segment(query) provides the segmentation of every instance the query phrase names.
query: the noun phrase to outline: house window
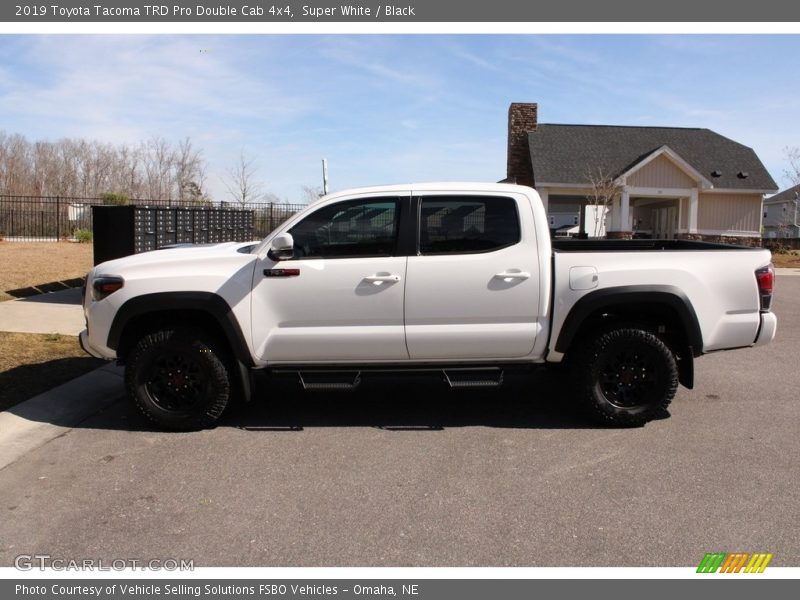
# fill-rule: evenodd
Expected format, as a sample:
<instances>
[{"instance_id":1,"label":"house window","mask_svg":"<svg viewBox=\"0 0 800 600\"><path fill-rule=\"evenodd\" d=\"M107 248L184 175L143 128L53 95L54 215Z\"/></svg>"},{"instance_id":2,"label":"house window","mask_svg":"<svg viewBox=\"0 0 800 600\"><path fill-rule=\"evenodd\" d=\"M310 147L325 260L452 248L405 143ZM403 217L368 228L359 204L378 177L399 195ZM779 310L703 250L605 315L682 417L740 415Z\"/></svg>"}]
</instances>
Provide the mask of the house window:
<instances>
[{"instance_id":1,"label":"house window","mask_svg":"<svg viewBox=\"0 0 800 600\"><path fill-rule=\"evenodd\" d=\"M421 254L441 254L487 252L501 249L518 243L521 238L519 219L515 200L507 197L479 197L471 196L457 197L422 197L420 205L420 232L419 245Z\"/></svg>"}]
</instances>

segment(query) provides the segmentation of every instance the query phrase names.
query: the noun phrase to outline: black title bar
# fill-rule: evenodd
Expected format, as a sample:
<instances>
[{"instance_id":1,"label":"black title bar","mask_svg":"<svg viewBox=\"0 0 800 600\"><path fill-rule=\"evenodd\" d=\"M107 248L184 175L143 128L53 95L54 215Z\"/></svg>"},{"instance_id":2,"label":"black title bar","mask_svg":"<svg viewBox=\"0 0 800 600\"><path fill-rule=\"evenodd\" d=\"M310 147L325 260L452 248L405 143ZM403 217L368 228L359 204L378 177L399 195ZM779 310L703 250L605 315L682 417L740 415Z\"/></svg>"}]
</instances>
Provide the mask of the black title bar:
<instances>
[{"instance_id":1,"label":"black title bar","mask_svg":"<svg viewBox=\"0 0 800 600\"><path fill-rule=\"evenodd\" d=\"M800 22L800 3L783 0L671 0L667 2L650 2L639 0L525 0L417 0L336 2L329 0L309 0L243 1L172 0L162 3L132 0L60 0L29 1L14 0L0 4L0 19L4 22L149 22L172 23L203 22L297 22L301 23L320 22L608 22Z\"/></svg>"}]
</instances>

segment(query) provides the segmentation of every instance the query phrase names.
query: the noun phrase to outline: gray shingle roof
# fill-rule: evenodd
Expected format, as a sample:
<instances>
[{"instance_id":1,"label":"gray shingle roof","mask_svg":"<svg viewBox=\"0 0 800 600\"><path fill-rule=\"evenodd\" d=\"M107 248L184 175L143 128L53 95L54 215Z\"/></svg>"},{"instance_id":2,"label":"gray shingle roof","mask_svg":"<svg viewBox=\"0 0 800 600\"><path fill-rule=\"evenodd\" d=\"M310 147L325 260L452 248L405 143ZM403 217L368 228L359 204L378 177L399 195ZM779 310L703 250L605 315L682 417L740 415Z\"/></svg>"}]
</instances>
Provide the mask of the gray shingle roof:
<instances>
[{"instance_id":1,"label":"gray shingle roof","mask_svg":"<svg viewBox=\"0 0 800 600\"><path fill-rule=\"evenodd\" d=\"M587 183L587 172L601 168L605 174L616 177L665 144L711 182L715 188L743 190L777 190L776 184L752 149L707 129L688 128L612 126L540 124L535 131L529 131L528 136L535 183ZM741 171L749 173L746 179L736 176ZM712 171L721 171L721 177L712 177Z\"/></svg>"},{"instance_id":2,"label":"gray shingle roof","mask_svg":"<svg viewBox=\"0 0 800 600\"><path fill-rule=\"evenodd\" d=\"M798 199L800 196L800 183L779 193L765 199L765 203L782 202Z\"/></svg>"}]
</instances>

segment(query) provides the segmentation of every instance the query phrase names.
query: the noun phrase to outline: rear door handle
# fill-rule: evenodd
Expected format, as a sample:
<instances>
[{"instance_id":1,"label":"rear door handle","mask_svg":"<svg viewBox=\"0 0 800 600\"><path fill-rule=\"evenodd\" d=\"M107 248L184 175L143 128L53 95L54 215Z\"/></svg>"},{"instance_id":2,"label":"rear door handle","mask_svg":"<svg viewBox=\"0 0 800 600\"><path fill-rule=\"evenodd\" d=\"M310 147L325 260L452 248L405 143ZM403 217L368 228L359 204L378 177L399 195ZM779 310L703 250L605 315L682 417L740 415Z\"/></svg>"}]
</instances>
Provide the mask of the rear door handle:
<instances>
[{"instance_id":1,"label":"rear door handle","mask_svg":"<svg viewBox=\"0 0 800 600\"><path fill-rule=\"evenodd\" d=\"M371 282L377 285L383 282L399 282L402 278L396 274L385 274L387 275L379 274L381 275L375 274L377 275L368 276L363 279L366 281Z\"/></svg>"},{"instance_id":2,"label":"rear door handle","mask_svg":"<svg viewBox=\"0 0 800 600\"><path fill-rule=\"evenodd\" d=\"M495 274L495 278L508 279L527 279L531 276L529 272L519 271L506 271L499 273Z\"/></svg>"}]
</instances>

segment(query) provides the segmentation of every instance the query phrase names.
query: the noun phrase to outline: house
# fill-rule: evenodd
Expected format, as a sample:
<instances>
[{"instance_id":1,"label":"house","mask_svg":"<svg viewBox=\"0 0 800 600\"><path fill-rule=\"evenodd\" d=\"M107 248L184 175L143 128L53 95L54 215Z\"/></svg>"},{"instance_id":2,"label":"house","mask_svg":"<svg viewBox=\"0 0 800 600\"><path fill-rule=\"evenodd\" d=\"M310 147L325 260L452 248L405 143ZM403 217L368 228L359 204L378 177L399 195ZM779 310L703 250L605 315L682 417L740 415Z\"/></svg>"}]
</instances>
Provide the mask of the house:
<instances>
[{"instance_id":1,"label":"house","mask_svg":"<svg viewBox=\"0 0 800 600\"><path fill-rule=\"evenodd\" d=\"M763 206L764 238L800 238L800 208L800 184L765 199Z\"/></svg>"},{"instance_id":2,"label":"house","mask_svg":"<svg viewBox=\"0 0 800 600\"><path fill-rule=\"evenodd\" d=\"M752 149L707 129L693 128L546 124L537 123L537 104L511 103L508 116L507 180L533 187L540 193L549 215L583 211L599 179L606 179L612 184L613 196L605 225L607 238L640 237L694 239L754 245L760 245L763 195L777 191L776 184Z\"/></svg>"}]
</instances>

